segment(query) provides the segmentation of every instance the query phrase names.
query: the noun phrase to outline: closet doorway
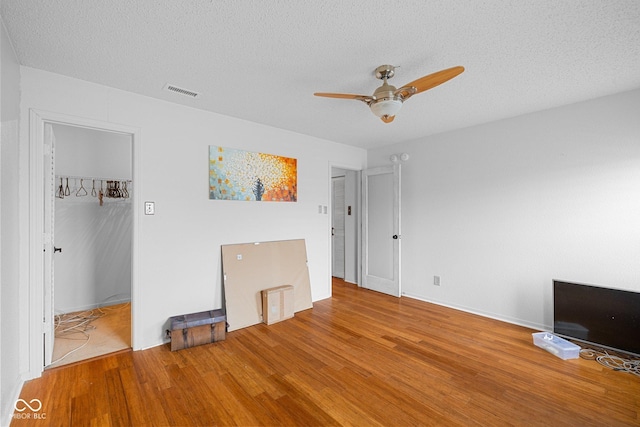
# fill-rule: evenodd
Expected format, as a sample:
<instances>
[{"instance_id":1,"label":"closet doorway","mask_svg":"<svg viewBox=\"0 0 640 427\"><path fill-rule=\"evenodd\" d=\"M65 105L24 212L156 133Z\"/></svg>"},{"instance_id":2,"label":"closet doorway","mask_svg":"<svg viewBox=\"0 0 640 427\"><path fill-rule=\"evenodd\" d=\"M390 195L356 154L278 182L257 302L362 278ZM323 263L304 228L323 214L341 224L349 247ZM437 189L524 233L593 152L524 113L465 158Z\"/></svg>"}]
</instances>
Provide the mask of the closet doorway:
<instances>
[{"instance_id":1,"label":"closet doorway","mask_svg":"<svg viewBox=\"0 0 640 427\"><path fill-rule=\"evenodd\" d=\"M345 205L345 176L332 177L332 214L331 218L332 232L332 276L338 278L345 279L345 216L346 212Z\"/></svg>"},{"instance_id":2,"label":"closet doorway","mask_svg":"<svg viewBox=\"0 0 640 427\"><path fill-rule=\"evenodd\" d=\"M331 166L331 181L330 185L331 199L331 271L332 277L338 277L350 283L359 284L359 260L358 256L359 250L358 246L359 238L358 231L360 220L359 216L360 178L360 171L345 169L335 166Z\"/></svg>"},{"instance_id":3,"label":"closet doorway","mask_svg":"<svg viewBox=\"0 0 640 427\"><path fill-rule=\"evenodd\" d=\"M133 230L132 195L134 190L132 178L132 159L133 143L131 134L113 132L62 124L52 124L53 143L52 158L53 202L50 210L53 233L52 289L54 337L51 361L46 367L55 367L126 349L131 347L132 244Z\"/></svg>"}]
</instances>

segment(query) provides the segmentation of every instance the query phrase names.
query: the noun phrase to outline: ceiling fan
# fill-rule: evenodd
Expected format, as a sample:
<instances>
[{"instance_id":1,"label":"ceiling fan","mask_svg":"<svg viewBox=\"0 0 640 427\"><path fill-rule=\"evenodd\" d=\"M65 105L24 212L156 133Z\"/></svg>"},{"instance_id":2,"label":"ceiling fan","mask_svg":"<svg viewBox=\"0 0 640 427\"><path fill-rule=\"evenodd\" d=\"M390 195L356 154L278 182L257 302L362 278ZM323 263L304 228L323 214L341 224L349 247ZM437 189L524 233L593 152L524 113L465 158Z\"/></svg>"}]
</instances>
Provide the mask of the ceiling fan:
<instances>
[{"instance_id":1,"label":"ceiling fan","mask_svg":"<svg viewBox=\"0 0 640 427\"><path fill-rule=\"evenodd\" d=\"M407 84L397 89L393 86L388 84L387 80L394 76L396 67L391 65L381 65L374 70L377 79L383 80L383 84L374 91L373 95L364 95L318 92L313 94L316 96L359 100L367 104L370 108L372 112L384 122L388 123L392 122L404 102L412 96L433 88L455 77L464 71L464 67L458 66L442 70L422 77Z\"/></svg>"}]
</instances>

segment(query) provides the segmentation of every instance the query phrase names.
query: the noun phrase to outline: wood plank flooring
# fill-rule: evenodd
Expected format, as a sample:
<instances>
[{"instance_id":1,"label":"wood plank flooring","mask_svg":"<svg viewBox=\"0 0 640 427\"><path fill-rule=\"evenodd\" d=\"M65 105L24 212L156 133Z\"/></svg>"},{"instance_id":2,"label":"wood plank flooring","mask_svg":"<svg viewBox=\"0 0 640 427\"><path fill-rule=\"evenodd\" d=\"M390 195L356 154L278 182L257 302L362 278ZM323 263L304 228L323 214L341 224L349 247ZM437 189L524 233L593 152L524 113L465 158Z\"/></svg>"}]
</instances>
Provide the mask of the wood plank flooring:
<instances>
[{"instance_id":1,"label":"wood plank flooring","mask_svg":"<svg viewBox=\"0 0 640 427\"><path fill-rule=\"evenodd\" d=\"M128 302L80 312L61 315L62 322L58 324L56 330L52 362L48 369L65 365L129 348L131 347L131 318L130 303ZM95 320L86 323L87 316L96 316Z\"/></svg>"},{"instance_id":2,"label":"wood plank flooring","mask_svg":"<svg viewBox=\"0 0 640 427\"><path fill-rule=\"evenodd\" d=\"M170 353L168 344L138 352L130 351L46 371L41 378L26 383L20 397L27 402L39 398L43 407L29 419L14 419L12 426L197 426L328 426L339 425L366 426L508 426L617 426L640 425L640 376L610 370L588 359L562 360L534 346L529 329L406 298L397 299L333 279L333 298L314 303L313 309L297 313L294 318L269 326L262 324L229 333L225 341Z\"/></svg>"}]
</instances>

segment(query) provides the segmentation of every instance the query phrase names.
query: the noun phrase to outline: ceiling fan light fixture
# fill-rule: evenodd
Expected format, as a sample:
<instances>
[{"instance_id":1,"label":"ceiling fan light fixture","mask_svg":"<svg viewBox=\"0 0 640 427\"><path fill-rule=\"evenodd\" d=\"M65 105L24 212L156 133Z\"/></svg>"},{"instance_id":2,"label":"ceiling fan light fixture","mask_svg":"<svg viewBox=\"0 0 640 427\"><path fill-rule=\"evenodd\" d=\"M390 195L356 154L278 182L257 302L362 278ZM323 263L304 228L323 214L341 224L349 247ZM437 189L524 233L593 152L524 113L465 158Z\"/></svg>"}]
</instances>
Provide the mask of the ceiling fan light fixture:
<instances>
[{"instance_id":1,"label":"ceiling fan light fixture","mask_svg":"<svg viewBox=\"0 0 640 427\"><path fill-rule=\"evenodd\" d=\"M402 101L397 99L389 98L384 98L371 103L370 108L374 115L380 118L384 116L389 116L387 117L395 116L397 112L401 109L402 105Z\"/></svg>"},{"instance_id":2,"label":"ceiling fan light fixture","mask_svg":"<svg viewBox=\"0 0 640 427\"><path fill-rule=\"evenodd\" d=\"M376 78L384 81L382 85L376 89L372 96L344 93L333 93L317 92L313 95L323 97L349 99L356 100L366 103L370 108L373 113L385 123L390 123L394 121L396 115L401 108L404 101L417 94L433 88L455 77L464 71L464 67L457 66L446 69L424 76L397 89L394 85L389 85L387 81L394 76L396 67L391 65L383 65L376 68L374 72Z\"/></svg>"}]
</instances>

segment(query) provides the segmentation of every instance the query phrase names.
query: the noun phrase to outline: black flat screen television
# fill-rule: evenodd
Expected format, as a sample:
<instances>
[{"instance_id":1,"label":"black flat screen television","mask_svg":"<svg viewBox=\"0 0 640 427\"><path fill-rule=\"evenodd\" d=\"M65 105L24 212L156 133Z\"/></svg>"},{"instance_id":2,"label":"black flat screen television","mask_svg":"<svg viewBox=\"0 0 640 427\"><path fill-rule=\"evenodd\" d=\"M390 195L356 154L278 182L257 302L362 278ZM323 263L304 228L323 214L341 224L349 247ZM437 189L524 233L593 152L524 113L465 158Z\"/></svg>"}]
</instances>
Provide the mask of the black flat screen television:
<instances>
[{"instance_id":1,"label":"black flat screen television","mask_svg":"<svg viewBox=\"0 0 640 427\"><path fill-rule=\"evenodd\" d=\"M553 285L553 293L554 315L553 332L558 335L612 349L620 350L640 356L640 293L631 291L621 290L554 280Z\"/></svg>"}]
</instances>

